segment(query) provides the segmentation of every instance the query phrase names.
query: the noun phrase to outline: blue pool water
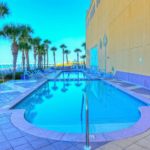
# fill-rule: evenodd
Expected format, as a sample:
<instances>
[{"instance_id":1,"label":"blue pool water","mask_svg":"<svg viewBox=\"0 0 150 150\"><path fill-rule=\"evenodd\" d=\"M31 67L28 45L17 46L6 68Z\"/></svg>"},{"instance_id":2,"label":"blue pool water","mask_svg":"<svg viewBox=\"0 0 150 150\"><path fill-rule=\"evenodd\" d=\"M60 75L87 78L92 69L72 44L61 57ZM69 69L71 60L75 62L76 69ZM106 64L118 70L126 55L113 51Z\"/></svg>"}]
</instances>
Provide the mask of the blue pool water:
<instances>
[{"instance_id":1,"label":"blue pool water","mask_svg":"<svg viewBox=\"0 0 150 150\"><path fill-rule=\"evenodd\" d=\"M83 95L85 95L89 102L89 111L90 133L102 133L120 130L127 128L135 124L139 120L140 116L139 107L144 106L145 104L113 87L109 85L102 81L65 81L55 82L49 81L39 89L16 106L15 108L22 109L22 108L26 110L25 115L26 120L38 127L46 129L60 132L77 133L85 133L85 100Z\"/></svg>"},{"instance_id":2,"label":"blue pool water","mask_svg":"<svg viewBox=\"0 0 150 150\"><path fill-rule=\"evenodd\" d=\"M87 77L81 72L72 72L72 73L65 71L66 72L62 72L59 76L58 79L84 79Z\"/></svg>"}]
</instances>

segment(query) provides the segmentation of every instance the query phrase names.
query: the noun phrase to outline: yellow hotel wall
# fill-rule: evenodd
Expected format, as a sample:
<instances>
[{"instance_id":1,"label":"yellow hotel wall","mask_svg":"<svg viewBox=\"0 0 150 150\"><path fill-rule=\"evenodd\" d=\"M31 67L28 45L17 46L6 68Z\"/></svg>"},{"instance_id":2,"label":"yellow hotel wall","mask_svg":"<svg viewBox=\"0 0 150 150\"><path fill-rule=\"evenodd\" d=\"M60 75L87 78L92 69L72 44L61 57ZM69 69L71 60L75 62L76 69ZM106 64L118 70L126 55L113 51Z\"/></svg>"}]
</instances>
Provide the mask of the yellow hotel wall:
<instances>
[{"instance_id":1,"label":"yellow hotel wall","mask_svg":"<svg viewBox=\"0 0 150 150\"><path fill-rule=\"evenodd\" d=\"M104 40L103 39L104 34L107 34L108 39L107 54L107 71L110 72L113 66L117 70L121 70L121 71L141 74L146 75L150 75L150 0L101 0L100 4L96 9L95 13L92 19L91 19L87 28L87 48L88 50L87 65L89 65L89 52L91 48L97 46L99 50L99 67L104 70L104 46L101 51L99 47L100 43L100 39ZM89 14L87 15L87 19L89 19L91 10L89 10ZM97 1L93 0L92 5Z\"/></svg>"}]
</instances>

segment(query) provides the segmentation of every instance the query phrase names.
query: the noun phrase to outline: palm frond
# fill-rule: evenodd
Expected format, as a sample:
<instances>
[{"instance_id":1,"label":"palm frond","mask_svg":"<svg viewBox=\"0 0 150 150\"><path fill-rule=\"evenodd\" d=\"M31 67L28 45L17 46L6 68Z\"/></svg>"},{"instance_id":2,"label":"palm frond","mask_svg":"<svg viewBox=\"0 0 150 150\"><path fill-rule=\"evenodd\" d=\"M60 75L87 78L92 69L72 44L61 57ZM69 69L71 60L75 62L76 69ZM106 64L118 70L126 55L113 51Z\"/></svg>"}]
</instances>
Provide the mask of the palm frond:
<instances>
[{"instance_id":1,"label":"palm frond","mask_svg":"<svg viewBox=\"0 0 150 150\"><path fill-rule=\"evenodd\" d=\"M64 49L68 47L64 44L63 44L59 46L61 47L60 48Z\"/></svg>"},{"instance_id":2,"label":"palm frond","mask_svg":"<svg viewBox=\"0 0 150 150\"><path fill-rule=\"evenodd\" d=\"M75 53L79 53L83 51L80 49L75 49L74 51Z\"/></svg>"},{"instance_id":3,"label":"palm frond","mask_svg":"<svg viewBox=\"0 0 150 150\"><path fill-rule=\"evenodd\" d=\"M57 49L56 47L52 47L51 50L52 51L54 52L58 50Z\"/></svg>"},{"instance_id":4,"label":"palm frond","mask_svg":"<svg viewBox=\"0 0 150 150\"><path fill-rule=\"evenodd\" d=\"M0 17L4 17L10 13L8 7L6 3L2 2L0 2Z\"/></svg>"},{"instance_id":5,"label":"palm frond","mask_svg":"<svg viewBox=\"0 0 150 150\"><path fill-rule=\"evenodd\" d=\"M22 26L18 25L12 24L8 24L4 26L2 30L2 32L3 34L1 35L12 40L16 41L17 37L18 39L21 33L21 28L20 27Z\"/></svg>"},{"instance_id":6,"label":"palm frond","mask_svg":"<svg viewBox=\"0 0 150 150\"><path fill-rule=\"evenodd\" d=\"M72 52L68 50L66 50L65 49L64 54L70 54Z\"/></svg>"}]
</instances>

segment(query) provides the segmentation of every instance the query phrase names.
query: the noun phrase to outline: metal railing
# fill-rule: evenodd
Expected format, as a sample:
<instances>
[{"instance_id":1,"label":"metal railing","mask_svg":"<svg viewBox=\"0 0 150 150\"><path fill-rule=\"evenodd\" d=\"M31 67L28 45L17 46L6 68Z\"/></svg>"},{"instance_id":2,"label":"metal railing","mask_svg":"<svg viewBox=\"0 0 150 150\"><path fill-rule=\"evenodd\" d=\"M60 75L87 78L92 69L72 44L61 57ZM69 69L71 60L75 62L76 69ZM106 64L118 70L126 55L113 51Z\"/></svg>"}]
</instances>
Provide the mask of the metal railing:
<instances>
[{"instance_id":1,"label":"metal railing","mask_svg":"<svg viewBox=\"0 0 150 150\"><path fill-rule=\"evenodd\" d=\"M89 129L90 131L89 120L89 107L88 98L84 92L85 107L86 113L86 144L84 148L84 150L91 150L90 143L90 133Z\"/></svg>"}]
</instances>

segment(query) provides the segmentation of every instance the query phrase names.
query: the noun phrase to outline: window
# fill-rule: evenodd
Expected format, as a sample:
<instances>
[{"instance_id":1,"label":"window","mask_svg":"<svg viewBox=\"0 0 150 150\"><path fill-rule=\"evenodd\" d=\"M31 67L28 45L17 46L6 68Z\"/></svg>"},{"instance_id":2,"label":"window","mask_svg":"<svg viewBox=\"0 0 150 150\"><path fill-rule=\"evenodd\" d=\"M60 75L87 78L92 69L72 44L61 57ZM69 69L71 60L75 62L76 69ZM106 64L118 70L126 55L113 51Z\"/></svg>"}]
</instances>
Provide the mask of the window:
<instances>
[{"instance_id":1,"label":"window","mask_svg":"<svg viewBox=\"0 0 150 150\"><path fill-rule=\"evenodd\" d=\"M98 67L98 50L96 46L94 49L93 47L90 51L90 65L93 69L93 67L96 68Z\"/></svg>"},{"instance_id":2,"label":"window","mask_svg":"<svg viewBox=\"0 0 150 150\"><path fill-rule=\"evenodd\" d=\"M98 7L101 1L102 0L96 0L96 6Z\"/></svg>"},{"instance_id":3,"label":"window","mask_svg":"<svg viewBox=\"0 0 150 150\"><path fill-rule=\"evenodd\" d=\"M94 15L95 13L95 4L94 4L90 14L90 18L91 20Z\"/></svg>"}]
</instances>

